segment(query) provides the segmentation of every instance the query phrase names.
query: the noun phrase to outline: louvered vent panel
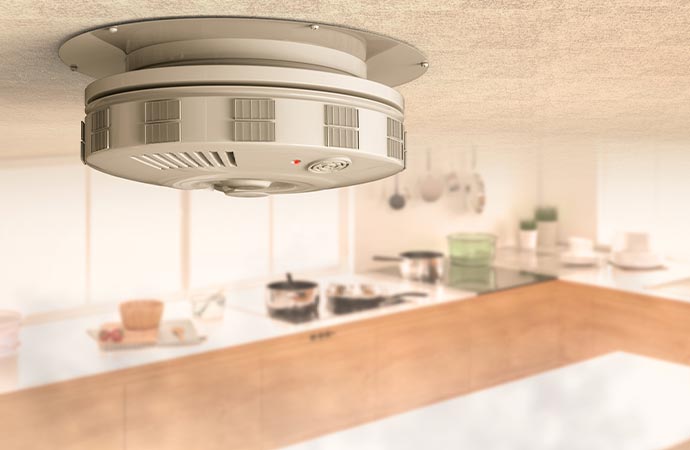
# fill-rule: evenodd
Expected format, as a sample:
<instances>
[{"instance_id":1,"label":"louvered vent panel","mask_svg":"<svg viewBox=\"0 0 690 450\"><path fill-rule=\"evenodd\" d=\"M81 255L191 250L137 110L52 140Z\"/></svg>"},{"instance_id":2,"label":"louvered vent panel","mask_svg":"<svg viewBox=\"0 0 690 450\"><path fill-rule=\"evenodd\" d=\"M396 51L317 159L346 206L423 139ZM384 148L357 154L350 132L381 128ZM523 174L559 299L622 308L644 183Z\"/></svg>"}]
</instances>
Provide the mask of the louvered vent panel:
<instances>
[{"instance_id":1,"label":"louvered vent panel","mask_svg":"<svg viewBox=\"0 0 690 450\"><path fill-rule=\"evenodd\" d=\"M174 100L165 100L145 102L145 123L155 122L170 121L180 120L181 115L180 100L172 99Z\"/></svg>"},{"instance_id":2,"label":"louvered vent panel","mask_svg":"<svg viewBox=\"0 0 690 450\"><path fill-rule=\"evenodd\" d=\"M110 144L109 139L109 129L104 129L91 134L91 152L94 152L102 150L108 149Z\"/></svg>"},{"instance_id":3,"label":"louvered vent panel","mask_svg":"<svg viewBox=\"0 0 690 450\"><path fill-rule=\"evenodd\" d=\"M387 156L400 160L405 162L405 136L404 125L399 121L389 117L387 120Z\"/></svg>"},{"instance_id":4,"label":"louvered vent panel","mask_svg":"<svg viewBox=\"0 0 690 450\"><path fill-rule=\"evenodd\" d=\"M328 147L337 147L355 149L359 149L359 113L356 108L334 105L324 105L324 145Z\"/></svg>"},{"instance_id":5,"label":"louvered vent panel","mask_svg":"<svg viewBox=\"0 0 690 450\"><path fill-rule=\"evenodd\" d=\"M354 128L359 128L359 122L358 111L356 108L332 105L325 105L324 118L325 125L330 126L338 126Z\"/></svg>"},{"instance_id":6,"label":"louvered vent panel","mask_svg":"<svg viewBox=\"0 0 690 450\"><path fill-rule=\"evenodd\" d=\"M232 99L233 120L233 140L240 142L270 142L275 141L275 101L272 99Z\"/></svg>"},{"instance_id":7,"label":"louvered vent panel","mask_svg":"<svg viewBox=\"0 0 690 450\"><path fill-rule=\"evenodd\" d=\"M103 108L90 114L91 133L90 134L90 151L91 153L107 149L110 147L109 131L110 121L110 108Z\"/></svg>"},{"instance_id":8,"label":"louvered vent panel","mask_svg":"<svg viewBox=\"0 0 690 450\"><path fill-rule=\"evenodd\" d=\"M402 161L404 160L404 148L402 142L397 141L389 138L387 141L387 156L390 157L395 158Z\"/></svg>"},{"instance_id":9,"label":"louvered vent panel","mask_svg":"<svg viewBox=\"0 0 690 450\"><path fill-rule=\"evenodd\" d=\"M152 144L181 141L181 127L180 123L181 113L181 105L180 100L176 99L154 101L144 102L145 130L145 144Z\"/></svg>"},{"instance_id":10,"label":"louvered vent panel","mask_svg":"<svg viewBox=\"0 0 690 450\"><path fill-rule=\"evenodd\" d=\"M159 123L145 124L145 144L152 144L168 142L180 142L180 122L161 122Z\"/></svg>"},{"instance_id":11,"label":"louvered vent panel","mask_svg":"<svg viewBox=\"0 0 690 450\"><path fill-rule=\"evenodd\" d=\"M325 127L325 145L329 147L337 147L355 149L359 149L359 130L341 127Z\"/></svg>"},{"instance_id":12,"label":"louvered vent panel","mask_svg":"<svg viewBox=\"0 0 690 450\"><path fill-rule=\"evenodd\" d=\"M86 129L85 122L81 120L81 130L80 151L80 156L82 163L86 163L86 154L85 156L86 148Z\"/></svg>"},{"instance_id":13,"label":"louvered vent panel","mask_svg":"<svg viewBox=\"0 0 690 450\"><path fill-rule=\"evenodd\" d=\"M91 114L91 131L92 133L102 129L109 128L110 124L110 112L109 108L104 108L96 111Z\"/></svg>"},{"instance_id":14,"label":"louvered vent panel","mask_svg":"<svg viewBox=\"0 0 690 450\"><path fill-rule=\"evenodd\" d=\"M404 127L401 122L391 118L387 118L387 136L391 138L398 139L396 140L402 141L404 137Z\"/></svg>"},{"instance_id":15,"label":"louvered vent panel","mask_svg":"<svg viewBox=\"0 0 690 450\"><path fill-rule=\"evenodd\" d=\"M233 120L246 120L250 121L275 120L275 101L272 99L233 99Z\"/></svg>"},{"instance_id":16,"label":"louvered vent panel","mask_svg":"<svg viewBox=\"0 0 690 450\"><path fill-rule=\"evenodd\" d=\"M196 151L192 152L166 153L155 153L133 156L130 158L136 161L147 166L160 170L199 168L225 168L236 167L236 160L233 152L203 151Z\"/></svg>"},{"instance_id":17,"label":"louvered vent panel","mask_svg":"<svg viewBox=\"0 0 690 450\"><path fill-rule=\"evenodd\" d=\"M264 142L275 141L275 123L266 121L257 122L255 121L235 121L233 124L233 140L241 142Z\"/></svg>"}]
</instances>

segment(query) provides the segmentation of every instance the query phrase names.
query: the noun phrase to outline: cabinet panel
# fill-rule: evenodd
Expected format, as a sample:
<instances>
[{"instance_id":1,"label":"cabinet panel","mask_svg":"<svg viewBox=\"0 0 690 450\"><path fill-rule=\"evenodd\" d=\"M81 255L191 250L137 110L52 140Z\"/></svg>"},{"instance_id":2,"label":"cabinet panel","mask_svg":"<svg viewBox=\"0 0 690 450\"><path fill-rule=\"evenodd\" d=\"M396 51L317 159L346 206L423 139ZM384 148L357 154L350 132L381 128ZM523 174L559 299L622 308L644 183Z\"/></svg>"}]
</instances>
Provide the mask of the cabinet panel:
<instances>
[{"instance_id":1,"label":"cabinet panel","mask_svg":"<svg viewBox=\"0 0 690 450\"><path fill-rule=\"evenodd\" d=\"M345 326L282 339L265 350L262 365L262 430L265 446L269 448L278 447L358 424L372 418L375 345L375 333L373 328L364 324L358 324L353 326Z\"/></svg>"},{"instance_id":2,"label":"cabinet panel","mask_svg":"<svg viewBox=\"0 0 690 450\"><path fill-rule=\"evenodd\" d=\"M258 357L230 357L226 360L195 363L193 367L171 368L169 372L128 384L126 388L126 450L147 450L160 448L168 450L187 449L222 450L259 448L260 386L260 369Z\"/></svg>"},{"instance_id":3,"label":"cabinet panel","mask_svg":"<svg viewBox=\"0 0 690 450\"><path fill-rule=\"evenodd\" d=\"M579 284L559 282L557 288L557 295L560 306L561 328L561 360L563 364L574 363L608 353L615 350L607 340L600 339L595 332L593 321L594 308L593 303L601 289Z\"/></svg>"},{"instance_id":4,"label":"cabinet panel","mask_svg":"<svg viewBox=\"0 0 690 450\"><path fill-rule=\"evenodd\" d=\"M54 386L0 396L0 447L4 449L21 450L51 449L70 450L123 450L124 438L124 391L122 386L106 386L84 389L75 382L67 385Z\"/></svg>"},{"instance_id":5,"label":"cabinet panel","mask_svg":"<svg viewBox=\"0 0 690 450\"><path fill-rule=\"evenodd\" d=\"M478 389L546 370L559 364L560 342L559 306L554 294L555 281L488 295L478 298L474 303L472 331L471 389Z\"/></svg>"},{"instance_id":6,"label":"cabinet panel","mask_svg":"<svg viewBox=\"0 0 690 450\"><path fill-rule=\"evenodd\" d=\"M596 347L601 351L611 351L620 350L668 360L686 363L690 362L690 337L687 331L687 325L690 321L690 305L684 303L604 289L596 289L592 306L592 339Z\"/></svg>"},{"instance_id":7,"label":"cabinet panel","mask_svg":"<svg viewBox=\"0 0 690 450\"><path fill-rule=\"evenodd\" d=\"M453 304L391 316L383 319L378 331L377 378L376 386L377 410L384 414L392 414L461 394L469 390L470 362L470 308L468 303L461 302Z\"/></svg>"}]
</instances>

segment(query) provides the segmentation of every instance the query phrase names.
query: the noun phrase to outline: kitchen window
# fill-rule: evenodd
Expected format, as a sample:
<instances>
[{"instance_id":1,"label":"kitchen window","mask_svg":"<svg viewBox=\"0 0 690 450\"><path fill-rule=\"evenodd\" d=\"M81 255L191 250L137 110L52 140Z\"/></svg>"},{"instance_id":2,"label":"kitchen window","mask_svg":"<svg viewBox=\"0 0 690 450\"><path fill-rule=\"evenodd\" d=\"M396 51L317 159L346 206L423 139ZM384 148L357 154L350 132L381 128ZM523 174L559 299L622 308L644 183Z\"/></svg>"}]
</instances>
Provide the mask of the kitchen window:
<instances>
[{"instance_id":1,"label":"kitchen window","mask_svg":"<svg viewBox=\"0 0 690 450\"><path fill-rule=\"evenodd\" d=\"M91 170L78 163L60 161L30 162L18 161L6 164L0 171L0 208L3 218L0 222L1 308L16 309L28 315L114 302L137 297L171 297L184 291L263 282L269 277L282 277L285 271L318 272L336 271L348 267L348 236L349 194L347 190L329 190L312 193L252 199L230 198L216 192L201 191L185 192L123 180Z\"/></svg>"}]
</instances>

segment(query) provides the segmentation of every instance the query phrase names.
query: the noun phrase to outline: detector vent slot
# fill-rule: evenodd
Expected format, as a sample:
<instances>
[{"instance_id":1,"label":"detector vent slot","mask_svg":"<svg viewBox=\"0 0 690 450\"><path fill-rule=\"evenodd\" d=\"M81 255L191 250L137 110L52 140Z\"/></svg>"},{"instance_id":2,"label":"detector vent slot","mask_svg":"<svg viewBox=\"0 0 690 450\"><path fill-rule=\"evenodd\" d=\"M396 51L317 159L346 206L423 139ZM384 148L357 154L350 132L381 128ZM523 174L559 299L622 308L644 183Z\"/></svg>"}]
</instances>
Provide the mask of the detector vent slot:
<instances>
[{"instance_id":1,"label":"detector vent slot","mask_svg":"<svg viewBox=\"0 0 690 450\"><path fill-rule=\"evenodd\" d=\"M161 153L155 153L131 156L131 159L149 167L160 170L189 169L224 168L232 168L237 167L235 156L233 152L207 151L193 151L195 152Z\"/></svg>"}]
</instances>

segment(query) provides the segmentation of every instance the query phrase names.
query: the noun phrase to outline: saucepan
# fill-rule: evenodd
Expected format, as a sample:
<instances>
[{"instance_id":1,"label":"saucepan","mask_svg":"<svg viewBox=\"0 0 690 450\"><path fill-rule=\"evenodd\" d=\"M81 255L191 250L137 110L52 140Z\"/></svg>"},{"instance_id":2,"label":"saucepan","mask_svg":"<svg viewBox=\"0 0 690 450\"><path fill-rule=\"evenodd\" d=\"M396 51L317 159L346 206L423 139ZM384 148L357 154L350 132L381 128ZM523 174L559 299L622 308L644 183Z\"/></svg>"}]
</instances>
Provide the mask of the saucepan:
<instances>
[{"instance_id":1,"label":"saucepan","mask_svg":"<svg viewBox=\"0 0 690 450\"><path fill-rule=\"evenodd\" d=\"M400 275L404 279L414 281L435 282L443 278L445 262L443 253L432 251L409 251L400 254L398 257L374 256L373 260L380 261L398 262Z\"/></svg>"},{"instance_id":2,"label":"saucepan","mask_svg":"<svg viewBox=\"0 0 690 450\"><path fill-rule=\"evenodd\" d=\"M267 289L266 304L269 311L299 310L316 307L318 303L318 295L319 291L317 283L311 281L299 280L293 280L292 275L288 273L285 281L279 281L268 284Z\"/></svg>"},{"instance_id":3,"label":"saucepan","mask_svg":"<svg viewBox=\"0 0 690 450\"><path fill-rule=\"evenodd\" d=\"M385 304L396 304L404 301L405 297L427 297L428 293L413 291L397 293L392 295L387 293L385 289L379 286L367 284L341 284L335 283L328 286L327 291L328 307L334 311L346 309L353 310L376 308Z\"/></svg>"}]
</instances>

